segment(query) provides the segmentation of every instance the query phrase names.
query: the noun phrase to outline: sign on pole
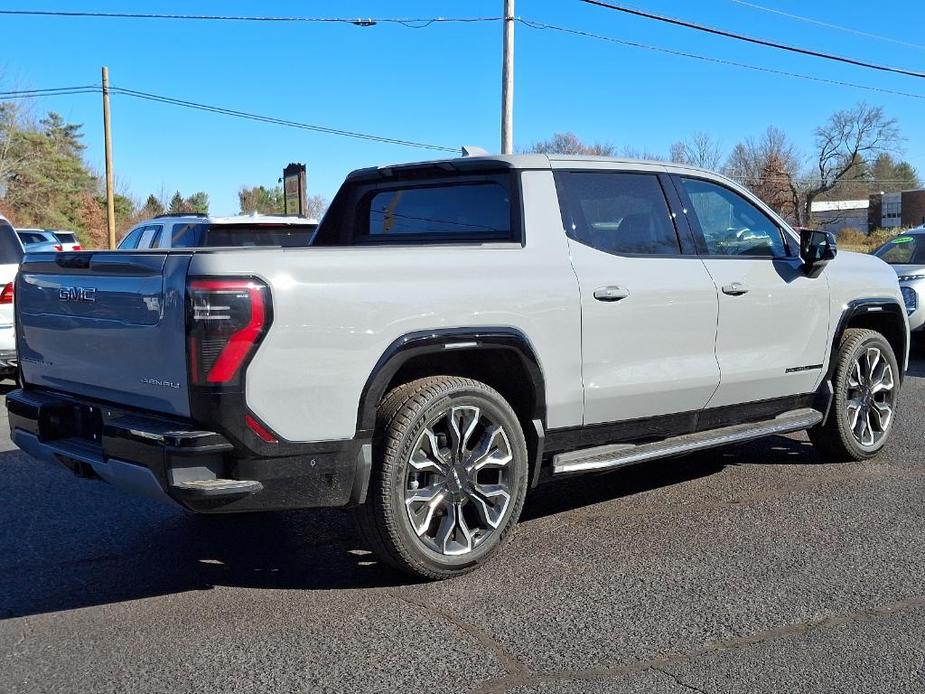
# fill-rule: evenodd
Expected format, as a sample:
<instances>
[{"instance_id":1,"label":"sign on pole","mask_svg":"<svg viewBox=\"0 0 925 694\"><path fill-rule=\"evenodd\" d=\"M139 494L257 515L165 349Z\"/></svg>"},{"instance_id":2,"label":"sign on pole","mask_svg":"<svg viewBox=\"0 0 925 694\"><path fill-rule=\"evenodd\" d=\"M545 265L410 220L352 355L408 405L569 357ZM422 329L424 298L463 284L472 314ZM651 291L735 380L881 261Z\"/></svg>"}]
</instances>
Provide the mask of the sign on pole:
<instances>
[{"instance_id":1,"label":"sign on pole","mask_svg":"<svg viewBox=\"0 0 925 694\"><path fill-rule=\"evenodd\" d=\"M307 173L305 164L291 163L285 167L283 174L284 209L285 214L303 216L307 215Z\"/></svg>"}]
</instances>

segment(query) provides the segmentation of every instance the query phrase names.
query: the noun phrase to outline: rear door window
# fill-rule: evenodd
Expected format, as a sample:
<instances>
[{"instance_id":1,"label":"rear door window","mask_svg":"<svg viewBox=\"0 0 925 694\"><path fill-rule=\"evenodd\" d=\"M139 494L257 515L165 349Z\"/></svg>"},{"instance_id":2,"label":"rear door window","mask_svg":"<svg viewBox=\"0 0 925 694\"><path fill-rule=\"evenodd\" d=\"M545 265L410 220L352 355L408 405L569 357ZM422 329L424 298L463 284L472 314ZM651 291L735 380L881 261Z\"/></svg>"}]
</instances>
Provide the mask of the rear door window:
<instances>
[{"instance_id":1,"label":"rear door window","mask_svg":"<svg viewBox=\"0 0 925 694\"><path fill-rule=\"evenodd\" d=\"M680 243L661 184L656 174L630 173L612 171L557 172L555 176L566 233L575 240L601 251L618 255L676 255L681 253Z\"/></svg>"},{"instance_id":2,"label":"rear door window","mask_svg":"<svg viewBox=\"0 0 925 694\"><path fill-rule=\"evenodd\" d=\"M137 247L140 249L146 249L154 247L162 227L159 225L150 225L143 228Z\"/></svg>"}]
</instances>

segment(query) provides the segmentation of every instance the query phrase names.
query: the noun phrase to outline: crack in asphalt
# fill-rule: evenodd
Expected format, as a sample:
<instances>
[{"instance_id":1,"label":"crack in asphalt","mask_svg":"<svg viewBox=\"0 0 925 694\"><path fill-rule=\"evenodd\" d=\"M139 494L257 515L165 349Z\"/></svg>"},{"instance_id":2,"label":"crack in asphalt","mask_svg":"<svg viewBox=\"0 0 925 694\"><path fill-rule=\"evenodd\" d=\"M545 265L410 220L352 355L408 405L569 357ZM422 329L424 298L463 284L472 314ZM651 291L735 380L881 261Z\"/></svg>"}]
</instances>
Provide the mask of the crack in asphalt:
<instances>
[{"instance_id":1,"label":"crack in asphalt","mask_svg":"<svg viewBox=\"0 0 925 694\"><path fill-rule=\"evenodd\" d=\"M919 596L883 605L806 621L729 639L705 642L702 646L685 651L609 668L533 672L524 667L523 671L484 681L473 690L479 694L501 694L515 687L534 686L555 682L572 681L603 681L648 671L653 671L673 677L680 685L699 692L704 691L681 681L665 667L686 663L704 656L736 650L778 639L805 635L811 632L888 617L913 609L925 608L925 596Z\"/></svg>"},{"instance_id":2,"label":"crack in asphalt","mask_svg":"<svg viewBox=\"0 0 925 694\"><path fill-rule=\"evenodd\" d=\"M675 683L684 688L703 694L707 694L706 691L695 686L682 681L679 676L661 667L654 666L649 669L655 672L659 673L671 678Z\"/></svg>"},{"instance_id":3,"label":"crack in asphalt","mask_svg":"<svg viewBox=\"0 0 925 694\"><path fill-rule=\"evenodd\" d=\"M475 640L481 646L493 654L498 660L506 673L504 678L531 677L533 673L525 665L509 652L495 639L485 631L478 627L462 620L453 614L427 603L409 598L395 591L386 591L387 595L410 606L421 609L454 626Z\"/></svg>"}]
</instances>

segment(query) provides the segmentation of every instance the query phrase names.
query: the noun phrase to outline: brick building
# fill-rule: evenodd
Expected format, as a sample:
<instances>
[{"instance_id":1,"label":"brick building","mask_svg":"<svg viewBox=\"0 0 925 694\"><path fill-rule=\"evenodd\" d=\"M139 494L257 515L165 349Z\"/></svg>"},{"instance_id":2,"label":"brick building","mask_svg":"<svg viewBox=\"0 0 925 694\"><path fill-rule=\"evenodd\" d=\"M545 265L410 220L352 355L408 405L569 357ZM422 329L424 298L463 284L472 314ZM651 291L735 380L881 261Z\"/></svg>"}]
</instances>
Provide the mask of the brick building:
<instances>
[{"instance_id":1,"label":"brick building","mask_svg":"<svg viewBox=\"0 0 925 694\"><path fill-rule=\"evenodd\" d=\"M868 224L870 230L879 228L914 227L925 225L925 189L890 193L882 193L870 196L870 202L868 210Z\"/></svg>"}]
</instances>

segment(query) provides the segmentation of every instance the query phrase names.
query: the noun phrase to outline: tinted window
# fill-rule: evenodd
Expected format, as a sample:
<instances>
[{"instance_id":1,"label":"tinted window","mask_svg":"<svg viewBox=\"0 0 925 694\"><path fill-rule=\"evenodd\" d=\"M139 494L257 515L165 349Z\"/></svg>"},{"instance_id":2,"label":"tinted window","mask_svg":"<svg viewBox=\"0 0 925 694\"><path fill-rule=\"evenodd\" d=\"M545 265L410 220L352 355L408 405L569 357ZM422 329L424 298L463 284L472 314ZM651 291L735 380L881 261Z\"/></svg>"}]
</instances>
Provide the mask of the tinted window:
<instances>
[{"instance_id":1,"label":"tinted window","mask_svg":"<svg viewBox=\"0 0 925 694\"><path fill-rule=\"evenodd\" d=\"M36 232L30 232L20 231L18 235L23 244L46 243L49 241L43 234Z\"/></svg>"},{"instance_id":2,"label":"tinted window","mask_svg":"<svg viewBox=\"0 0 925 694\"><path fill-rule=\"evenodd\" d=\"M0 220L0 264L20 264L23 254L23 248L12 226L5 221Z\"/></svg>"},{"instance_id":3,"label":"tinted window","mask_svg":"<svg viewBox=\"0 0 925 694\"><path fill-rule=\"evenodd\" d=\"M77 243L76 235L72 233L68 232L53 232L56 238L63 243Z\"/></svg>"},{"instance_id":4,"label":"tinted window","mask_svg":"<svg viewBox=\"0 0 925 694\"><path fill-rule=\"evenodd\" d=\"M161 226L147 226L143 228L137 248L141 249L145 249L153 247L154 243L161 228Z\"/></svg>"},{"instance_id":5,"label":"tinted window","mask_svg":"<svg viewBox=\"0 0 925 694\"><path fill-rule=\"evenodd\" d=\"M233 225L213 225L209 227L204 245L212 247L225 246L267 246L300 247L308 246L313 236L316 225L248 225L237 224Z\"/></svg>"},{"instance_id":6,"label":"tinted window","mask_svg":"<svg viewBox=\"0 0 925 694\"><path fill-rule=\"evenodd\" d=\"M875 255L890 264L925 264L925 243L922 236L914 234L898 236L885 244L875 251Z\"/></svg>"},{"instance_id":7,"label":"tinted window","mask_svg":"<svg viewBox=\"0 0 925 694\"><path fill-rule=\"evenodd\" d=\"M142 226L133 230L122 239L118 246L119 249L132 249L137 248L138 242L144 229Z\"/></svg>"},{"instance_id":8,"label":"tinted window","mask_svg":"<svg viewBox=\"0 0 925 694\"><path fill-rule=\"evenodd\" d=\"M172 225L170 247L176 248L201 247L207 225L200 223L180 223ZM162 247L166 247L166 238L161 241Z\"/></svg>"},{"instance_id":9,"label":"tinted window","mask_svg":"<svg viewBox=\"0 0 925 694\"><path fill-rule=\"evenodd\" d=\"M615 254L665 254L672 255L680 253L679 242L661 186L655 175L601 171L603 172L567 172L556 175L563 204L563 220L567 233L573 238L596 249Z\"/></svg>"},{"instance_id":10,"label":"tinted window","mask_svg":"<svg viewBox=\"0 0 925 694\"><path fill-rule=\"evenodd\" d=\"M692 204L695 220L699 225L709 255L733 255L784 257L787 253L780 229L773 221L745 198L725 187L704 180L682 178L682 184Z\"/></svg>"},{"instance_id":11,"label":"tinted window","mask_svg":"<svg viewBox=\"0 0 925 694\"><path fill-rule=\"evenodd\" d=\"M506 181L492 181L411 187L375 191L367 195L364 216L359 221L358 236L377 241L388 241L393 239L408 240L419 238L498 240L511 238L511 196Z\"/></svg>"}]
</instances>

